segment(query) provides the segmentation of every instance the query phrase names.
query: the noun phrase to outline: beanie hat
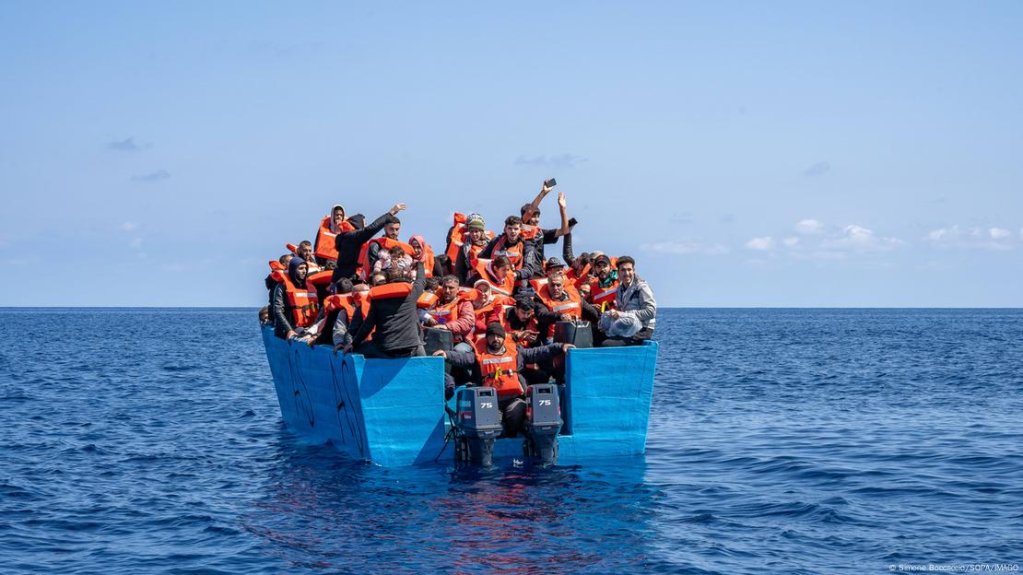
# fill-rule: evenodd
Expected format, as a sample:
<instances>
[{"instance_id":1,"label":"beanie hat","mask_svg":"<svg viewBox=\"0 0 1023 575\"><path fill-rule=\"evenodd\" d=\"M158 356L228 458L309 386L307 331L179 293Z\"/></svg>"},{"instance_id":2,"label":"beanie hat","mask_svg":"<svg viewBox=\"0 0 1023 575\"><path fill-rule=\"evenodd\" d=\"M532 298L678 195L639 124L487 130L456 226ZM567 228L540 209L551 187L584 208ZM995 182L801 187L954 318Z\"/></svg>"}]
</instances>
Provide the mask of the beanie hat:
<instances>
[{"instance_id":1,"label":"beanie hat","mask_svg":"<svg viewBox=\"0 0 1023 575\"><path fill-rule=\"evenodd\" d=\"M484 217L477 213L473 213L468 215L467 222L467 228L472 229L476 229L485 230L485 222Z\"/></svg>"},{"instance_id":2,"label":"beanie hat","mask_svg":"<svg viewBox=\"0 0 1023 575\"><path fill-rule=\"evenodd\" d=\"M363 229L365 226L365 217L361 213L357 213L348 218L348 221L357 229Z\"/></svg>"},{"instance_id":3,"label":"beanie hat","mask_svg":"<svg viewBox=\"0 0 1023 575\"><path fill-rule=\"evenodd\" d=\"M486 331L486 336L494 335L500 337L505 337L506 333L504 328L500 323L495 321L488 324Z\"/></svg>"}]
</instances>

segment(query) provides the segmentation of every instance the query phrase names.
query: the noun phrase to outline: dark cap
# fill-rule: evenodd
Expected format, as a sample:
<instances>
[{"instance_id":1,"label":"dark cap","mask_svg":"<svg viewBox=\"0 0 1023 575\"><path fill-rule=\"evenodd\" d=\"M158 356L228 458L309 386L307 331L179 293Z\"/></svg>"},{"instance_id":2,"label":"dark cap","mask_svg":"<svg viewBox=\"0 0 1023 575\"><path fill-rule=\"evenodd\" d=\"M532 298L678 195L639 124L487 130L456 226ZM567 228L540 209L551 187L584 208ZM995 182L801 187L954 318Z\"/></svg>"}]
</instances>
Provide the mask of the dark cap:
<instances>
[{"instance_id":1,"label":"dark cap","mask_svg":"<svg viewBox=\"0 0 1023 575\"><path fill-rule=\"evenodd\" d=\"M348 220L357 230L362 230L365 226L365 217L362 213L358 213L349 217Z\"/></svg>"},{"instance_id":2,"label":"dark cap","mask_svg":"<svg viewBox=\"0 0 1023 575\"><path fill-rule=\"evenodd\" d=\"M505 337L506 333L504 328L500 323L495 321L488 324L486 331L486 336L495 335L501 337Z\"/></svg>"},{"instance_id":3,"label":"dark cap","mask_svg":"<svg viewBox=\"0 0 1023 575\"><path fill-rule=\"evenodd\" d=\"M600 254L594 261L594 265L598 264L602 262L606 263L610 267L611 263L610 257L604 254Z\"/></svg>"},{"instance_id":4,"label":"dark cap","mask_svg":"<svg viewBox=\"0 0 1023 575\"><path fill-rule=\"evenodd\" d=\"M564 268L565 265L559 258L551 256L546 262L545 266L547 270L555 269L560 268Z\"/></svg>"}]
</instances>

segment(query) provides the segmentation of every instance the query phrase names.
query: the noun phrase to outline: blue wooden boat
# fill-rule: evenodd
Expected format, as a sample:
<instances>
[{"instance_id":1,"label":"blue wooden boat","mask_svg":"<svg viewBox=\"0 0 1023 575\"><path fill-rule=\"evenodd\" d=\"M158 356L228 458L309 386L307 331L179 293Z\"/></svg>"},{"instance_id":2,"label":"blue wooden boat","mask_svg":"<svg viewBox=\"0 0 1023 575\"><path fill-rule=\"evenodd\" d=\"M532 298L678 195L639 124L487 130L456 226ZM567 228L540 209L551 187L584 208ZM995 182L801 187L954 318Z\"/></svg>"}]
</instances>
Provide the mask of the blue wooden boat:
<instances>
[{"instance_id":1,"label":"blue wooden boat","mask_svg":"<svg viewBox=\"0 0 1023 575\"><path fill-rule=\"evenodd\" d=\"M284 422L290 430L309 443L330 443L349 456L388 466L399 466L452 460L452 447L444 444L449 425L444 403L444 359L437 357L420 357L404 359L366 359L360 354L335 354L328 346L312 346L276 338L271 327L265 326L261 330ZM561 408L564 422L559 439L558 464L579 464L599 458L643 454L645 447L658 346L654 341L641 346L569 350L566 361L566 378ZM522 458L522 438L498 439L494 452L495 460Z\"/></svg>"}]
</instances>

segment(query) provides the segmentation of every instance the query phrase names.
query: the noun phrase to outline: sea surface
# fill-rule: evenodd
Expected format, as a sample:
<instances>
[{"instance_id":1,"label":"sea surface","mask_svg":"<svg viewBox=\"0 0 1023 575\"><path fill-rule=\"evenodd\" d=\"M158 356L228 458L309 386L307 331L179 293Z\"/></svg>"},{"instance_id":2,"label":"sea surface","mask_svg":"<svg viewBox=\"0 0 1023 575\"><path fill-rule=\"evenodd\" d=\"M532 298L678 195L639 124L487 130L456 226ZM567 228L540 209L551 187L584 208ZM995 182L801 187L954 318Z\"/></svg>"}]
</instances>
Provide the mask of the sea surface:
<instances>
[{"instance_id":1,"label":"sea surface","mask_svg":"<svg viewBox=\"0 0 1023 575\"><path fill-rule=\"evenodd\" d=\"M647 455L544 470L510 466L487 471L459 471L449 464L392 470L345 459L328 446L305 446L283 426L253 309L0 309L0 573L183 574L326 573L722 573L1019 572L1023 559L1023 310L661 310L656 335L661 344Z\"/></svg>"}]
</instances>

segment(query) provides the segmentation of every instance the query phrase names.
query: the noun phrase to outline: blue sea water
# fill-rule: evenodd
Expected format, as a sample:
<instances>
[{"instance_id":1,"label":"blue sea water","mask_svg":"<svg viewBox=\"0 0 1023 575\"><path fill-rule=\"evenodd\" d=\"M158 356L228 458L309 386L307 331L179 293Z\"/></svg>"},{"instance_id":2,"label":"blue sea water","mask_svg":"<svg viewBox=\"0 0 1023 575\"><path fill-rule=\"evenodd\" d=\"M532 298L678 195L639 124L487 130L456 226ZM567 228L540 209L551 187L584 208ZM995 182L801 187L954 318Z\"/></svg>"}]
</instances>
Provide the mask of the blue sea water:
<instances>
[{"instance_id":1,"label":"blue sea water","mask_svg":"<svg viewBox=\"0 0 1023 575\"><path fill-rule=\"evenodd\" d=\"M879 573L914 569L1019 572L1023 556L1023 310L662 310L658 319L660 355L646 456L549 470L515 467L465 472L445 463L429 467L391 469L346 460L328 446L305 446L283 427L253 310L139 309L0 309L0 573L725 573Z\"/></svg>"}]
</instances>

